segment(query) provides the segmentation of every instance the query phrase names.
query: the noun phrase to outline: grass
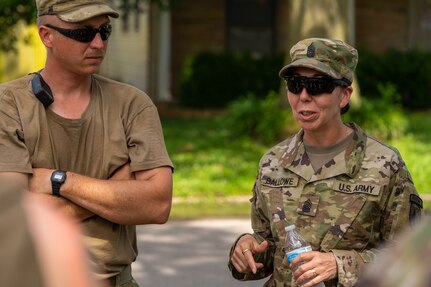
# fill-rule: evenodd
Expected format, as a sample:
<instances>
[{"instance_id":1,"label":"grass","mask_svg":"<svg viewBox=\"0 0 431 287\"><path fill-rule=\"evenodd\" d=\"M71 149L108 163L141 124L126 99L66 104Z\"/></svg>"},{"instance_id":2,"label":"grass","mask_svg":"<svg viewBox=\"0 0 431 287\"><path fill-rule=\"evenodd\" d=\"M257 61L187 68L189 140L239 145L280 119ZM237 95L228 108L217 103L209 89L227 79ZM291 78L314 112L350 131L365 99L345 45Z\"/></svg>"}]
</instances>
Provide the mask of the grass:
<instances>
[{"instance_id":1,"label":"grass","mask_svg":"<svg viewBox=\"0 0 431 287\"><path fill-rule=\"evenodd\" d=\"M186 201L174 202L171 212L170 218L177 220L183 220L201 218L214 218L212 217L221 218L225 217L246 218L250 218L250 203L247 201L229 201L228 199L219 201L215 200L201 199L197 201Z\"/></svg>"},{"instance_id":2,"label":"grass","mask_svg":"<svg viewBox=\"0 0 431 287\"><path fill-rule=\"evenodd\" d=\"M409 116L409 126L407 135L398 140L388 142L399 150L412 176L416 188L420 194L427 194L431 195L431 112L422 112L420 113L414 113Z\"/></svg>"},{"instance_id":3,"label":"grass","mask_svg":"<svg viewBox=\"0 0 431 287\"><path fill-rule=\"evenodd\" d=\"M162 118L162 121L167 148L175 166L174 181L174 203L171 218L180 219L200 217L243 216L249 216L249 204L246 200L251 197L251 191L257 172L259 159L272 145L264 145L249 138L238 135L234 137L229 135L229 131L221 117L211 117L202 119ZM400 139L387 142L399 150L408 167L418 191L421 195L431 195L431 111L422 113L415 113L409 116L409 126L407 135ZM431 210L431 201L426 203L427 210ZM241 197L241 201L233 201L231 197Z\"/></svg>"},{"instance_id":4,"label":"grass","mask_svg":"<svg viewBox=\"0 0 431 287\"><path fill-rule=\"evenodd\" d=\"M199 120L189 119L162 119L163 126L167 148L175 166L174 181L174 196L181 198L196 198L213 199L222 197L241 195L249 195L258 169L258 161L267 148L246 138L240 137L231 138L227 128L219 118L208 118Z\"/></svg>"}]
</instances>

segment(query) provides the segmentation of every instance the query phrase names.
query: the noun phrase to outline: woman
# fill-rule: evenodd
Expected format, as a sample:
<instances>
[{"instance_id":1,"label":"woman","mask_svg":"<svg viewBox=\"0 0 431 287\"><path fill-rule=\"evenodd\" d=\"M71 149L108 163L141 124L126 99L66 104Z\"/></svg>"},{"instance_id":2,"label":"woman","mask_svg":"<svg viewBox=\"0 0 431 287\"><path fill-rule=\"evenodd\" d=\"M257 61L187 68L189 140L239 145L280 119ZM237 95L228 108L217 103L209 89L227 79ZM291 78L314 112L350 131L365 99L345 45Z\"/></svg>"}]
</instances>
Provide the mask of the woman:
<instances>
[{"instance_id":1,"label":"woman","mask_svg":"<svg viewBox=\"0 0 431 287\"><path fill-rule=\"evenodd\" d=\"M302 128L299 132L271 149L260 161L259 172L253 189L252 206L252 226L255 233L241 235L231 249L229 266L234 277L239 280L259 279L272 275L264 286L300 286L309 287L322 282L327 286L353 286L357 281L364 264L373 261L377 248L381 243L392 239L395 234L408 225L411 219L422 212L422 201L417 194L410 175L400 155L395 149L368 136L354 123L344 124L340 116L349 109L349 100L353 90L351 85L358 58L357 50L342 41L317 38L301 40L291 48L290 54L292 61L280 71L279 76L286 80L288 90L287 95L295 119ZM314 250L300 255L288 267L283 248L285 234L284 227L294 223L298 231L312 246Z\"/></svg>"}]
</instances>

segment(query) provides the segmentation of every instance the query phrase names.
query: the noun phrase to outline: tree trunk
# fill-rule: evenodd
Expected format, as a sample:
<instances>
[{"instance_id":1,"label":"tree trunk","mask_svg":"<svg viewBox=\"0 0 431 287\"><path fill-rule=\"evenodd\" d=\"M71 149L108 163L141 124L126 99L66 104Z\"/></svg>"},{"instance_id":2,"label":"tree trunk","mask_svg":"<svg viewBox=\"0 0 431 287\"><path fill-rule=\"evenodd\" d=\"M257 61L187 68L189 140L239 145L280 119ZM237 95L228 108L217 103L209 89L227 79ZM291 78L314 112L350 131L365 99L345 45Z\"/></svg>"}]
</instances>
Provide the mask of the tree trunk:
<instances>
[{"instance_id":1,"label":"tree trunk","mask_svg":"<svg viewBox=\"0 0 431 287\"><path fill-rule=\"evenodd\" d=\"M290 63L289 51L292 46L299 41L306 38L315 37L338 39L346 42L355 47L354 38L355 40L355 19L354 10L355 0L285 0L283 6L288 11L284 14L288 20L284 20L285 24L288 25L288 33L284 45L286 45L286 55L285 64ZM354 92L351 99L351 105L359 105L360 101L359 92L359 87L355 76L353 83ZM282 101L286 103L286 91L284 83L281 89Z\"/></svg>"}]
</instances>

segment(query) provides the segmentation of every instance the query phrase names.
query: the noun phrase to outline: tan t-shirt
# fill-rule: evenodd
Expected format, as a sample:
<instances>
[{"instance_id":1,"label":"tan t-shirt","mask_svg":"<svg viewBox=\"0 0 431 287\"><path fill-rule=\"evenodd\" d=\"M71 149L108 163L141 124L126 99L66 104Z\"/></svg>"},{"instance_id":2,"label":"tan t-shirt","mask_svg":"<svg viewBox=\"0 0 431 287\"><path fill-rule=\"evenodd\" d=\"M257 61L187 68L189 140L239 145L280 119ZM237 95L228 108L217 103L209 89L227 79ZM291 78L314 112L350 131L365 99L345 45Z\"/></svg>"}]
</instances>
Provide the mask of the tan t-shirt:
<instances>
[{"instance_id":1,"label":"tan t-shirt","mask_svg":"<svg viewBox=\"0 0 431 287\"><path fill-rule=\"evenodd\" d=\"M331 146L327 147L311 146L304 143L306 152L309 158L314 171L316 171L331 160L340 153L345 151L348 147L353 138L354 133L350 133L348 136L339 142Z\"/></svg>"},{"instance_id":2,"label":"tan t-shirt","mask_svg":"<svg viewBox=\"0 0 431 287\"><path fill-rule=\"evenodd\" d=\"M130 161L132 171L146 170L163 166L173 166L165 147L161 126L156 107L145 93L131 86L96 75L92 79L92 94L90 103L80 119L66 119L43 107L31 91L31 81L33 74L0 86L0 167L0 171L10 171L32 173L32 167L40 167L65 170L96 178L107 179L120 167ZM83 222L86 233L85 241L88 245L101 271L98 277L106 278L118 273L127 265L134 261L137 255L136 236L135 226L126 226L113 223L98 216L95 216ZM141 208L145 208L144 201Z\"/></svg>"}]
</instances>

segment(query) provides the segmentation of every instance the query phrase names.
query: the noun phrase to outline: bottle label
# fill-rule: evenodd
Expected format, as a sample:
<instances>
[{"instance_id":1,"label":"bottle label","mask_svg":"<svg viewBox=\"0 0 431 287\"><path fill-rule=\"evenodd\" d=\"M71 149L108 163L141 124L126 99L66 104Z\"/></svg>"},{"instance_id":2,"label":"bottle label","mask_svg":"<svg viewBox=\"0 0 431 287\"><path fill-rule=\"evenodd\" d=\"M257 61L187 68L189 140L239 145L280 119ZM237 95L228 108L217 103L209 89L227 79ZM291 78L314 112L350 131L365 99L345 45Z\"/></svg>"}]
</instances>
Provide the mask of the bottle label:
<instances>
[{"instance_id":1,"label":"bottle label","mask_svg":"<svg viewBox=\"0 0 431 287\"><path fill-rule=\"evenodd\" d=\"M286 257L287 257L289 263L291 263L295 257L296 257L300 254L304 252L312 251L312 250L311 246L305 246L291 251L286 253Z\"/></svg>"}]
</instances>

